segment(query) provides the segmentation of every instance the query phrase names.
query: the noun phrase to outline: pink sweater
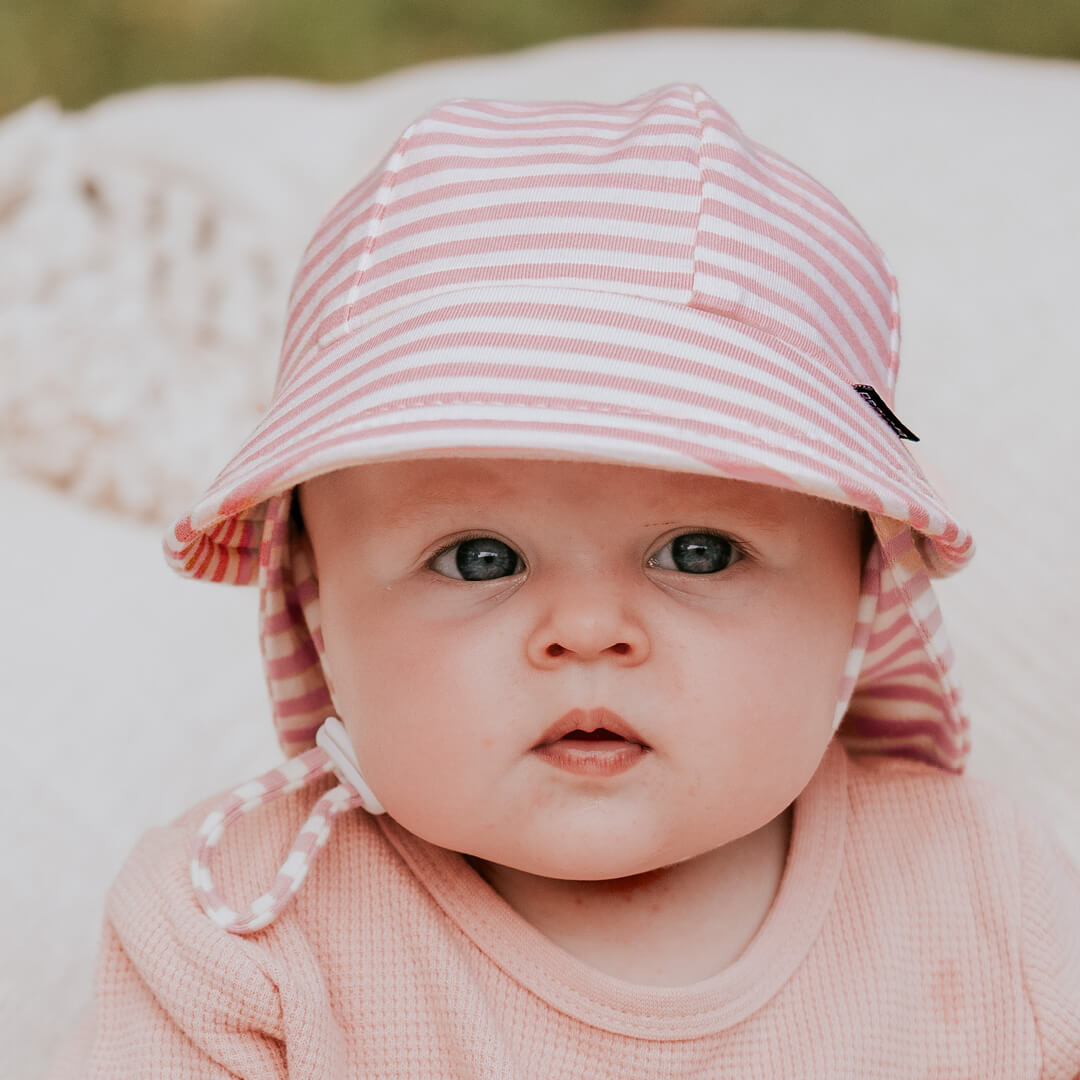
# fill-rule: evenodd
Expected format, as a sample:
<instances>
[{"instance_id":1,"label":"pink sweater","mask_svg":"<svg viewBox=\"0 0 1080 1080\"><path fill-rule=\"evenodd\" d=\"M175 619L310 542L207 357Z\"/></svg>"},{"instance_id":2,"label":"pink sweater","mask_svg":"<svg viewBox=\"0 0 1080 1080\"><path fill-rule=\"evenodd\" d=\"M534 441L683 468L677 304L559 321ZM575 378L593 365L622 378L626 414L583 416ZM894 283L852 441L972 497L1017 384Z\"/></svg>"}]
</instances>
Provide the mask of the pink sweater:
<instances>
[{"instance_id":1,"label":"pink sweater","mask_svg":"<svg viewBox=\"0 0 1080 1080\"><path fill-rule=\"evenodd\" d=\"M781 888L765 923L740 959L713 978L681 989L639 986L602 974L565 953L518 917L460 857L416 839L390 820L356 813L341 821L298 897L275 924L249 938L230 936L202 914L189 885L189 848L206 807L142 839L109 896L94 1007L57 1066L57 1076L124 1078L363 1078L520 1077L621 1080L631 1077L848 1078L888 1077L1073 1078L1080 1074L1080 875L1053 841L990 787L911 762L875 757L854 760L835 743L796 806L791 849ZM325 782L262 809L225 839L215 865L225 896L243 902L261 892Z\"/></svg>"}]
</instances>

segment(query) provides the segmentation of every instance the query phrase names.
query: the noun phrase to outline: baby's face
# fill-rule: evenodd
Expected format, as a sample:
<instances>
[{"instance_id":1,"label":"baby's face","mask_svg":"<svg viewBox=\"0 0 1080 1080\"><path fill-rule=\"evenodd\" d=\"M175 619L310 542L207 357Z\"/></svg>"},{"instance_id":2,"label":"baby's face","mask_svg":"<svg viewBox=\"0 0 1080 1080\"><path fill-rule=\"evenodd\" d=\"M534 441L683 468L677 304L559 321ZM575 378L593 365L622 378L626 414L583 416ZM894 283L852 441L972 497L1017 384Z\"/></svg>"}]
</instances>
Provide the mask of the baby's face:
<instances>
[{"instance_id":1,"label":"baby's face","mask_svg":"<svg viewBox=\"0 0 1080 1080\"><path fill-rule=\"evenodd\" d=\"M437 845L540 876L587 881L627 876L700 855L762 827L789 805L811 778L831 736L838 687L852 638L860 585L861 521L850 509L775 488L632 467L517 460L468 459L399 462L348 469L306 483L300 501L316 558L326 655L337 709L353 741L362 772L390 815L410 831Z\"/></svg>"}]
</instances>

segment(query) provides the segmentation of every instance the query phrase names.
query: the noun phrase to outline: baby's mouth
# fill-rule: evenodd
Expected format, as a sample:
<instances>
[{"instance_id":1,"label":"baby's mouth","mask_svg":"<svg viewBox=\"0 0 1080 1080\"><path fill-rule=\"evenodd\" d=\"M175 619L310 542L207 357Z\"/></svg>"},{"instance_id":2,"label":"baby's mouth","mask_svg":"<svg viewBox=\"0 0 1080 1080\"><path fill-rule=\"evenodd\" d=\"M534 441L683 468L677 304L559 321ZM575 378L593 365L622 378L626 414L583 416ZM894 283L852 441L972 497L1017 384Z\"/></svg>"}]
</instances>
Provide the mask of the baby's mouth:
<instances>
[{"instance_id":1,"label":"baby's mouth","mask_svg":"<svg viewBox=\"0 0 1080 1080\"><path fill-rule=\"evenodd\" d=\"M647 756L650 748L632 727L613 711L603 708L590 709L573 709L553 724L532 749L536 756L554 768L595 781L601 781L622 774Z\"/></svg>"},{"instance_id":2,"label":"baby's mouth","mask_svg":"<svg viewBox=\"0 0 1080 1080\"><path fill-rule=\"evenodd\" d=\"M589 747L608 748L624 743L634 744L645 749L649 749L641 737L621 716L609 709L601 707L590 709L575 708L566 713L547 729L533 749L537 749L563 741L578 743L583 750Z\"/></svg>"},{"instance_id":3,"label":"baby's mouth","mask_svg":"<svg viewBox=\"0 0 1080 1080\"><path fill-rule=\"evenodd\" d=\"M600 728L593 731L584 731L580 729L576 729L563 736L563 740L573 740L585 742L607 742L614 741L623 742L627 741L621 736L604 728Z\"/></svg>"}]
</instances>

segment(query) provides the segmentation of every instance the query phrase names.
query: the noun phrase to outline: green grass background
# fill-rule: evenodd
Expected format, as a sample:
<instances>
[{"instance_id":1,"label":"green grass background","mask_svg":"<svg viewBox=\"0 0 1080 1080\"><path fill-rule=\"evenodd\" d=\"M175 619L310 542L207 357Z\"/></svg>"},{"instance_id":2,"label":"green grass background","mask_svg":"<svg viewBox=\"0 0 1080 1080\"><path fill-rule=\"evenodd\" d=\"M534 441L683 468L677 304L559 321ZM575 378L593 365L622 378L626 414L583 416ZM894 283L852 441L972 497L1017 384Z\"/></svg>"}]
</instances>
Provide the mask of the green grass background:
<instances>
[{"instance_id":1,"label":"green grass background","mask_svg":"<svg viewBox=\"0 0 1080 1080\"><path fill-rule=\"evenodd\" d=\"M573 35L655 27L728 26L846 29L980 49L1080 59L1080 0L983 0L612 0L170 0L0 0L0 114L45 94L72 108L84 105L111 93L151 83L199 80L241 75L282 75L324 80L358 80L410 63L451 56L499 51Z\"/></svg>"}]
</instances>

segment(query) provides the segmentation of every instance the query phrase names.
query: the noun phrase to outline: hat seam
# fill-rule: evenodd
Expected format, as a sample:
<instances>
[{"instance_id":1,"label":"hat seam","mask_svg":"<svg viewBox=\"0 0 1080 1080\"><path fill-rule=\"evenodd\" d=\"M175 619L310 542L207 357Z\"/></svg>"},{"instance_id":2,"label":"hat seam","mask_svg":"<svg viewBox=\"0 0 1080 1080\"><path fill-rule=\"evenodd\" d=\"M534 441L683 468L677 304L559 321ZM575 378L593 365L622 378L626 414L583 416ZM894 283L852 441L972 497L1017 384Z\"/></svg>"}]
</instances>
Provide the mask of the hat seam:
<instances>
[{"instance_id":1,"label":"hat seam","mask_svg":"<svg viewBox=\"0 0 1080 1080\"><path fill-rule=\"evenodd\" d=\"M383 221L391 201L391 197L396 185L405 149L414 132L427 114L406 127L396 142L388 158L385 174L386 182L378 186L376 197L378 201L378 213L371 221L362 252L359 256L355 274L350 284L344 308L344 315L341 334L352 330L352 315L378 238L381 233ZM319 338L316 332L315 339L317 344Z\"/></svg>"}]
</instances>

